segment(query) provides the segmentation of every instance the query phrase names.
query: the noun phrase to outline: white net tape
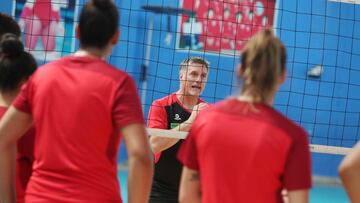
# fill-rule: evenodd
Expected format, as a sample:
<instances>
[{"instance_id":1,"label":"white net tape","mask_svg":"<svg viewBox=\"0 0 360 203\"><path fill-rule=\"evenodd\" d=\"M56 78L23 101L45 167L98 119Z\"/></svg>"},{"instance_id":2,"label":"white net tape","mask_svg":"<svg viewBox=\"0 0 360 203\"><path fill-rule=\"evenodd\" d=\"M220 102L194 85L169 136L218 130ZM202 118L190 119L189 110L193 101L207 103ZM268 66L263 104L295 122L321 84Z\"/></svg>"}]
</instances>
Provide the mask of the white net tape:
<instances>
[{"instance_id":1,"label":"white net tape","mask_svg":"<svg viewBox=\"0 0 360 203\"><path fill-rule=\"evenodd\" d=\"M352 148L341 147L331 146L322 145L310 144L310 148L311 152L328 154L345 155L351 152ZM147 128L147 132L149 136L157 136L173 138L181 139L185 139L188 133L187 132L168 130L151 128Z\"/></svg>"}]
</instances>

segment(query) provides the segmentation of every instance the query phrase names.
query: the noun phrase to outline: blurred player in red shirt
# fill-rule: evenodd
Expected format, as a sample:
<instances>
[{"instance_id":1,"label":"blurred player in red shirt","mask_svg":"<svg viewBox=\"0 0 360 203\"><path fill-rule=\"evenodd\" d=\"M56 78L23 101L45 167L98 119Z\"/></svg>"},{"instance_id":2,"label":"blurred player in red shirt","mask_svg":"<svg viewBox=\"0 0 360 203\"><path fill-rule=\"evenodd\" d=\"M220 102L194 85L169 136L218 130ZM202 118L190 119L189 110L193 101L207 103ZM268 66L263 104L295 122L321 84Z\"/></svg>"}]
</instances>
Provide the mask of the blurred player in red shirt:
<instances>
[{"instance_id":1,"label":"blurred player in red shirt","mask_svg":"<svg viewBox=\"0 0 360 203\"><path fill-rule=\"evenodd\" d=\"M244 80L240 96L236 98L229 98L201 112L193 124L187 138L179 150L178 157L184 166L182 174L179 196L180 202L204 202L209 203L222 202L283 203L282 190L288 190L289 203L295 202L308 203L308 192L311 187L311 178L310 155L307 136L304 130L271 107L276 93L286 77L285 63L286 59L286 53L285 48L278 38L274 36L271 30L266 30L258 33L248 42L243 51L239 77Z\"/></svg>"},{"instance_id":2,"label":"blurred player in red shirt","mask_svg":"<svg viewBox=\"0 0 360 203\"><path fill-rule=\"evenodd\" d=\"M21 86L36 69L37 65L35 60L29 53L25 52L21 41L19 40L20 36L20 28L14 19L4 14L0 14L0 38L1 42L0 65L0 119L2 117L19 92ZM32 172L32 167L34 160L34 140L35 132L34 128L30 128L26 134L19 139L17 143L16 170L16 188L17 202L19 203L24 202L24 194Z\"/></svg>"},{"instance_id":3,"label":"blurred player in red shirt","mask_svg":"<svg viewBox=\"0 0 360 203\"><path fill-rule=\"evenodd\" d=\"M5 202L14 202L14 182L12 178L14 157L12 151L17 140L33 122L37 131L35 142L35 160L33 168L33 172L28 185L25 197L25 202L116 202L121 203L120 190L117 178L117 153L121 137L125 142L129 157L129 173L128 194L129 202L147 202L149 194L153 168L151 157L151 152L145 130L143 115L135 83L128 74L110 65L104 60L111 52L113 46L118 42L119 34L118 28L119 18L118 10L111 0L91 0L86 3L81 11L77 31L77 36L80 42L80 49L73 56L65 57L47 64L38 70L26 83L12 105L5 114L0 123L0 188L1 200Z\"/></svg>"}]
</instances>

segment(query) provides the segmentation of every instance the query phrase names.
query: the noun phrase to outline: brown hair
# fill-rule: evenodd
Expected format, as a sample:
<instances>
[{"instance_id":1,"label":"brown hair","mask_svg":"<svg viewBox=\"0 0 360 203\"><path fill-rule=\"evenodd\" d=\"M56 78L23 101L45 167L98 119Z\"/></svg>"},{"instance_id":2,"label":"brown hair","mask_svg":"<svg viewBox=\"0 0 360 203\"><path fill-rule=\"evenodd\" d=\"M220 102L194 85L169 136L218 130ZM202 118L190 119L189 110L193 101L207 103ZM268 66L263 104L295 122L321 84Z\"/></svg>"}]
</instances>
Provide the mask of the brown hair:
<instances>
[{"instance_id":1,"label":"brown hair","mask_svg":"<svg viewBox=\"0 0 360 203\"><path fill-rule=\"evenodd\" d=\"M92 0L87 2L80 13L79 22L80 36L79 40L82 47L90 47L94 48L103 49L109 42L118 29L119 17L118 9L112 0Z\"/></svg>"},{"instance_id":2,"label":"brown hair","mask_svg":"<svg viewBox=\"0 0 360 203\"><path fill-rule=\"evenodd\" d=\"M18 37L20 37L21 33L20 27L19 26L15 20L10 16L7 15L3 13L0 13L0 38L6 33L11 33L17 36Z\"/></svg>"},{"instance_id":3,"label":"brown hair","mask_svg":"<svg viewBox=\"0 0 360 203\"><path fill-rule=\"evenodd\" d=\"M246 46L243 50L241 62L243 74L242 75L243 82L242 93L246 93L253 97L255 102L265 102L265 100L274 90L276 86L278 79L282 75L285 70L286 56L286 50L284 46L280 40L276 37L270 29L266 29L259 32L247 42Z\"/></svg>"},{"instance_id":4,"label":"brown hair","mask_svg":"<svg viewBox=\"0 0 360 203\"><path fill-rule=\"evenodd\" d=\"M11 92L16 91L20 84L24 81L28 79L32 73L36 70L37 66L36 62L33 56L29 53L25 51L23 45L18 36L12 33L7 33L2 36L0 43L0 92L2 93L7 92Z\"/></svg>"}]
</instances>

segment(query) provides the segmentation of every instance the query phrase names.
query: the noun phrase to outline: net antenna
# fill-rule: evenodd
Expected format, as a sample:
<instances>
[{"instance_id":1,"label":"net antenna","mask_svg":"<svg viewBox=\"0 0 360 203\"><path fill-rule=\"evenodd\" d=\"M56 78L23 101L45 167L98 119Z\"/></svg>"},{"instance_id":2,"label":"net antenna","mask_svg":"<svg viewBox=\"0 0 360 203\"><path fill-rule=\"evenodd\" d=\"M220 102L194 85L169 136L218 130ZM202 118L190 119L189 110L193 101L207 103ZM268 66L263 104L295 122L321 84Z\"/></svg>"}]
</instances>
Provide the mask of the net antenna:
<instances>
[{"instance_id":1,"label":"net antenna","mask_svg":"<svg viewBox=\"0 0 360 203\"><path fill-rule=\"evenodd\" d=\"M165 6L153 5L143 5L141 8L147 12L150 12L156 14L167 14L167 35L165 38L165 42L168 46L171 42L171 37L172 39L171 30L171 15L193 15L196 13L195 12L191 10L174 7ZM144 61L141 67L141 77L140 79L142 88L141 95L141 101L143 106L143 110L145 107L146 96L147 86L147 78L146 78L148 66L149 66L151 53L151 46L153 33L154 21L154 15L150 15L150 16L146 41L146 48Z\"/></svg>"}]
</instances>

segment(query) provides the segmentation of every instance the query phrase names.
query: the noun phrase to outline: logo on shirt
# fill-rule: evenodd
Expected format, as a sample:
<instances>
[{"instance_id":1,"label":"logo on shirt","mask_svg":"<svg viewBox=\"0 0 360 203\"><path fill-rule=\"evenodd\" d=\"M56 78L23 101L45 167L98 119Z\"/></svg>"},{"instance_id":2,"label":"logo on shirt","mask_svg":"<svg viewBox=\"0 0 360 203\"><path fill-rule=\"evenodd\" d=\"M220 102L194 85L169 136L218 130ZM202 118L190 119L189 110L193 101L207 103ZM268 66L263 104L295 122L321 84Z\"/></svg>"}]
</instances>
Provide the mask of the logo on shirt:
<instances>
[{"instance_id":1,"label":"logo on shirt","mask_svg":"<svg viewBox=\"0 0 360 203\"><path fill-rule=\"evenodd\" d=\"M180 116L178 115L180 114L175 114L174 120L179 121L181 120Z\"/></svg>"},{"instance_id":2,"label":"logo on shirt","mask_svg":"<svg viewBox=\"0 0 360 203\"><path fill-rule=\"evenodd\" d=\"M170 123L170 129L176 128L176 127L180 125L180 123Z\"/></svg>"}]
</instances>

